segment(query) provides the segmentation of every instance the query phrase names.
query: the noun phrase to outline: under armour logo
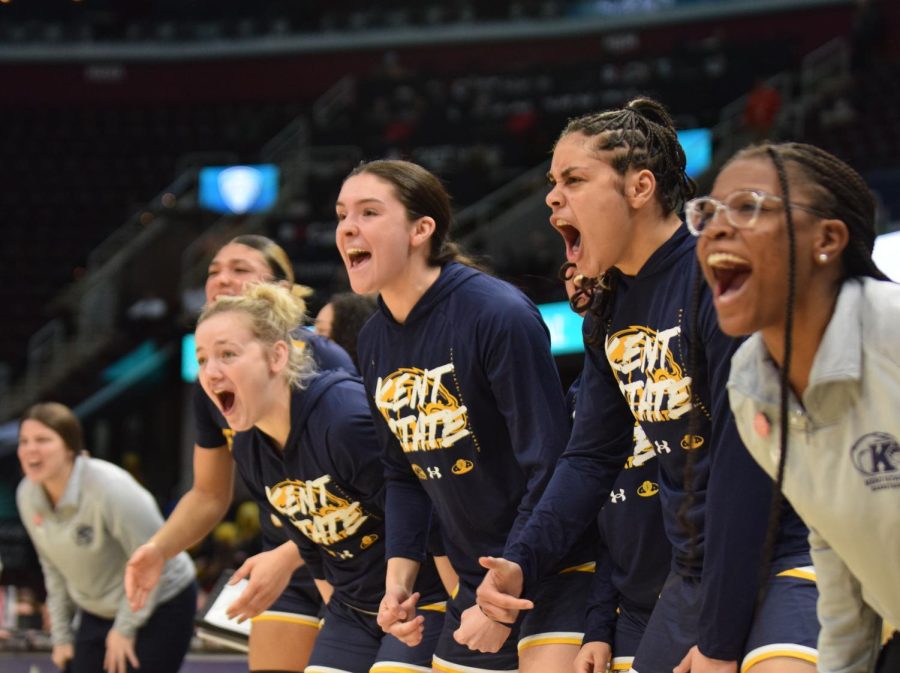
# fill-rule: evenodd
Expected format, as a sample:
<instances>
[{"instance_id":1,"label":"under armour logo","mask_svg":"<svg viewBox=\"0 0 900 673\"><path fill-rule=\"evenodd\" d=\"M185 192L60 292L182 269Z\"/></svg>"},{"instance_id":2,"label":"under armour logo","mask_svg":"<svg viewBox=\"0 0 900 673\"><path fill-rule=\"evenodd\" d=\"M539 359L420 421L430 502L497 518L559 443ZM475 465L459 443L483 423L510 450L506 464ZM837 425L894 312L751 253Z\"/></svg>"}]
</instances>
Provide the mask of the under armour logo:
<instances>
[{"instance_id":1,"label":"under armour logo","mask_svg":"<svg viewBox=\"0 0 900 673\"><path fill-rule=\"evenodd\" d=\"M656 449L656 453L659 454L665 453L667 454L672 453L667 441L663 440L665 441L660 442L655 440L654 442Z\"/></svg>"},{"instance_id":2,"label":"under armour logo","mask_svg":"<svg viewBox=\"0 0 900 673\"><path fill-rule=\"evenodd\" d=\"M612 491L610 493L610 498L612 503L622 502L626 500L626 495L624 489L620 488L618 492Z\"/></svg>"},{"instance_id":3,"label":"under armour logo","mask_svg":"<svg viewBox=\"0 0 900 673\"><path fill-rule=\"evenodd\" d=\"M434 479L438 479L442 478L442 476L439 467L427 467L426 470L429 478Z\"/></svg>"},{"instance_id":4,"label":"under armour logo","mask_svg":"<svg viewBox=\"0 0 900 673\"><path fill-rule=\"evenodd\" d=\"M337 557L341 559L350 559L354 558L353 553L348 550L342 550L337 553Z\"/></svg>"}]
</instances>

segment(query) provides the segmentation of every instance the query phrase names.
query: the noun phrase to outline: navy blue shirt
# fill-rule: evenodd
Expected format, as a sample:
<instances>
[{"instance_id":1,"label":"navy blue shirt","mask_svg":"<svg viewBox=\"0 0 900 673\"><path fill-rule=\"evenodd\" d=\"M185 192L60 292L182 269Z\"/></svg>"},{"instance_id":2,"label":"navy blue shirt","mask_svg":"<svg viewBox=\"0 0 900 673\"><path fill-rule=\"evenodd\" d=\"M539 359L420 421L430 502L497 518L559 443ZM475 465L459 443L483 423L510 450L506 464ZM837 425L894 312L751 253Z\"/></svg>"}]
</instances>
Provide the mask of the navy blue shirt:
<instances>
[{"instance_id":1,"label":"navy blue shirt","mask_svg":"<svg viewBox=\"0 0 900 673\"><path fill-rule=\"evenodd\" d=\"M689 373L691 295L698 272L695 256L695 241L683 226L652 255L634 278L618 274L618 283L602 328L601 346L587 348L572 437L540 504L507 557L521 564L528 583L547 571L582 523L591 520L607 498L632 446L635 419L639 422L658 457L660 495L666 532L673 546L673 569L686 576L702 578L699 648L708 657L734 661L739 658L752 620L772 485L740 441L729 406L726 388L731 356L740 342L721 333L708 287L702 284L697 322L700 354L696 375ZM806 530L795 513L786 507L775 555L807 552ZM684 487L684 469L688 451L696 451L692 483L693 500L685 516L696 532L693 538L679 521L678 512L689 496ZM689 420L692 402L698 405L700 416L694 444L689 443ZM592 330L591 315L585 320L585 334Z\"/></svg>"},{"instance_id":2,"label":"navy blue shirt","mask_svg":"<svg viewBox=\"0 0 900 673\"><path fill-rule=\"evenodd\" d=\"M380 452L364 389L360 380L343 372L318 373L303 390L294 390L291 395L291 427L285 446L280 451L263 432L256 428L234 434L233 455L240 472L256 500L281 520L284 530L297 545L314 578L327 579L334 589L334 597L355 608L376 612L383 594L385 577L384 482ZM421 593L421 602L428 603L446 599L434 566L429 558L422 566L415 589Z\"/></svg>"},{"instance_id":3,"label":"navy blue shirt","mask_svg":"<svg viewBox=\"0 0 900 673\"><path fill-rule=\"evenodd\" d=\"M565 445L569 427L561 383L549 347L549 335L534 304L511 285L466 266L451 262L417 303L403 325L395 321L384 302L359 333L359 359L384 454L387 481L388 557L420 558L424 552L427 527L433 505L441 525L447 556L464 582L476 587L484 574L477 557L502 554L508 539L513 539L538 500ZM592 552L586 548L572 566L590 558Z\"/></svg>"},{"instance_id":4,"label":"navy blue shirt","mask_svg":"<svg viewBox=\"0 0 900 673\"><path fill-rule=\"evenodd\" d=\"M588 598L584 642L597 641L613 644L618 611L620 607L639 619L647 620L655 605L671 566L671 546L664 530L659 495L659 473L654 448L639 424L635 423L633 449L612 487L609 499L600 511L597 521L600 534L598 542L597 563ZM565 396L574 421L576 400L581 381L580 374Z\"/></svg>"},{"instance_id":5,"label":"navy blue shirt","mask_svg":"<svg viewBox=\"0 0 900 673\"><path fill-rule=\"evenodd\" d=\"M194 386L192 393L192 403L196 434L196 444L202 448L215 449L226 445L231 451L234 433L229 427L226 420L214 403L207 395L198 381ZM356 367L345 350L331 340L316 334L303 327L298 327L293 334L294 342L308 348L319 370L341 370L357 375ZM268 551L281 545L288 539L277 523L269 515L260 515L260 522L263 551ZM316 591L308 573L301 568L292 576L291 585L295 590Z\"/></svg>"}]
</instances>

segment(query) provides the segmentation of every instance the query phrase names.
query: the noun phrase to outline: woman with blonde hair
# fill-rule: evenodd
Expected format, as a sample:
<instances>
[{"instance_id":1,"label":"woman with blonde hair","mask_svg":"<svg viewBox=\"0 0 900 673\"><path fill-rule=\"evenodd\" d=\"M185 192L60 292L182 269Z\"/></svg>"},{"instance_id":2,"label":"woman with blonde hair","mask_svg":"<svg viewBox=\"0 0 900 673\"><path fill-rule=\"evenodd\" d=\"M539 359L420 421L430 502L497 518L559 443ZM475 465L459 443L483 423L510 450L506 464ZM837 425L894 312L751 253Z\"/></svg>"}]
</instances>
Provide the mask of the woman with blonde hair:
<instances>
[{"instance_id":1,"label":"woman with blonde hair","mask_svg":"<svg viewBox=\"0 0 900 673\"><path fill-rule=\"evenodd\" d=\"M430 665L435 640L428 635L414 648L379 630L375 618L382 593L385 570L384 484L380 454L362 382L343 371L316 372L310 354L294 345L290 332L304 311L304 305L284 289L269 283L247 286L241 296L221 296L202 312L195 335L201 386L234 431L233 457L253 497L270 516L277 517L291 541L279 549L297 564L302 556L327 604L322 627L306 668L307 673L400 671L417 672ZM428 558L415 588L423 603L417 613L426 634L437 632L443 619L444 593L433 562Z\"/></svg>"}]
</instances>

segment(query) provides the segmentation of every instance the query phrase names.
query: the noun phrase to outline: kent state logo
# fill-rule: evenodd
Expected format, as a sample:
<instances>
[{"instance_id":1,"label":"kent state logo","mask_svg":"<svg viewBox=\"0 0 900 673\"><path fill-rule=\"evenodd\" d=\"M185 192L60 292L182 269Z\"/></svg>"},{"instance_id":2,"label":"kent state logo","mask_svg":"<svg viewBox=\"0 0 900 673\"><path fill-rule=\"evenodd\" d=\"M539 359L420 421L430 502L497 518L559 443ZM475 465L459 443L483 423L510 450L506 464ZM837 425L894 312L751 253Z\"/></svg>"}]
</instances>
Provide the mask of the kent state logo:
<instances>
[{"instance_id":1,"label":"kent state logo","mask_svg":"<svg viewBox=\"0 0 900 673\"><path fill-rule=\"evenodd\" d=\"M82 524L75 529L73 537L77 546L87 546L91 544L94 538L94 530L90 525Z\"/></svg>"},{"instance_id":2,"label":"kent state logo","mask_svg":"<svg viewBox=\"0 0 900 673\"><path fill-rule=\"evenodd\" d=\"M863 436L851 447L851 459L855 468L865 477L865 484L873 490L900 487L900 444L896 438L889 433L881 432L873 432Z\"/></svg>"}]
</instances>

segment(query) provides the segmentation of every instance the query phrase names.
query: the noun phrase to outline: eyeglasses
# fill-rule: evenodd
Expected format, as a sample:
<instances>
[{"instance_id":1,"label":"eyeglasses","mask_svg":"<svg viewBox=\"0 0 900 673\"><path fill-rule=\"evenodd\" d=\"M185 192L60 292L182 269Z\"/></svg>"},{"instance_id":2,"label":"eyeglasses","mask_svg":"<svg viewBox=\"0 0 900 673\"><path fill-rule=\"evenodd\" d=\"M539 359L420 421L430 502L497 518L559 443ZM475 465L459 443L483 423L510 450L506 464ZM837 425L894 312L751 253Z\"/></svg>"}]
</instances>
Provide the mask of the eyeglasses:
<instances>
[{"instance_id":1,"label":"eyeglasses","mask_svg":"<svg viewBox=\"0 0 900 673\"><path fill-rule=\"evenodd\" d=\"M784 198L761 191L741 190L731 193L723 202L710 197L695 198L685 203L685 216L687 227L694 236L699 236L714 219L719 211L724 211L726 219L734 228L749 229L754 227L760 213L774 212L775 208L766 208L764 204L769 203L784 206ZM828 217L824 213L808 206L790 203L790 207L806 211L821 217Z\"/></svg>"}]
</instances>

